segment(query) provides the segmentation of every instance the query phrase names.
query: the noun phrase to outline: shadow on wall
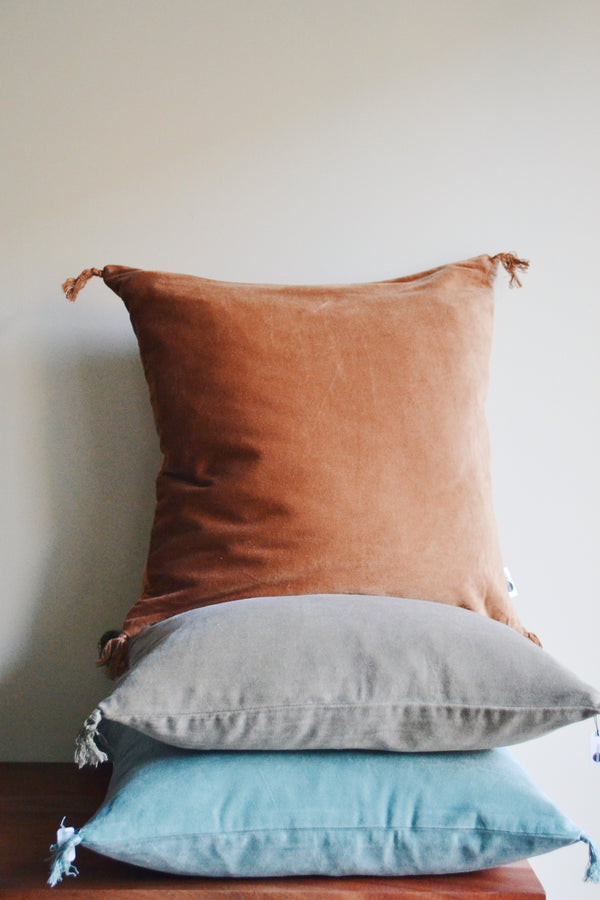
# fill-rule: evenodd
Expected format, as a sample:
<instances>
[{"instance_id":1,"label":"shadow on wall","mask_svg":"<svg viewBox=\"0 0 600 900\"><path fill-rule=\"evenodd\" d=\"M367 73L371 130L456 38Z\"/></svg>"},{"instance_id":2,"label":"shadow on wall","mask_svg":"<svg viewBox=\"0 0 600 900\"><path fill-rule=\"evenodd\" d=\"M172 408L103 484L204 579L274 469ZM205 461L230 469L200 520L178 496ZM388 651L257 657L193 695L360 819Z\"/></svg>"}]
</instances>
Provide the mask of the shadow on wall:
<instances>
[{"instance_id":1,"label":"shadow on wall","mask_svg":"<svg viewBox=\"0 0 600 900\"><path fill-rule=\"evenodd\" d=\"M20 653L0 685L0 759L62 760L71 758L74 738L83 719L112 686L95 664L97 639L107 628L120 628L126 612L138 596L154 506L154 483L160 460L146 385L135 347L105 356L96 347L91 351L82 348L57 351L44 360L39 399L42 420L39 433L46 445L39 452L44 464L47 547L32 564L39 566L37 595L27 599L31 607L19 637Z\"/></svg>"}]
</instances>

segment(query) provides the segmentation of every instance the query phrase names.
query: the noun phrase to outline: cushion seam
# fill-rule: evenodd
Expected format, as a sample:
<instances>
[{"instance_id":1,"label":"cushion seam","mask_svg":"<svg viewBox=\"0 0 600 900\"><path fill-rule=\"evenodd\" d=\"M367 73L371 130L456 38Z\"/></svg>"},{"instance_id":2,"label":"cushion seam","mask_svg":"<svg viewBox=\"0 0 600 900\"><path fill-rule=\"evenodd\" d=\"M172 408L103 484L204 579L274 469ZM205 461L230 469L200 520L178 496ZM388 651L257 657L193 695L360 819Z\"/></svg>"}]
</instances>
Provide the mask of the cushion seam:
<instances>
[{"instance_id":1,"label":"cushion seam","mask_svg":"<svg viewBox=\"0 0 600 900\"><path fill-rule=\"evenodd\" d=\"M143 714L130 714L129 718L136 720L146 718L199 718L227 713L239 713L313 709L357 709L385 707L393 708L400 707L415 709L459 710L519 712L554 712L598 710L598 707L585 705L567 706L556 705L548 706L503 706L456 704L438 704L427 702L380 701L382 702L344 703L285 704L265 706L252 706L181 712L164 712ZM110 713L105 713L110 718Z\"/></svg>"},{"instance_id":2,"label":"cushion seam","mask_svg":"<svg viewBox=\"0 0 600 900\"><path fill-rule=\"evenodd\" d=\"M319 826L260 828L236 829L229 831L202 831L176 832L169 834L153 834L130 841L124 840L118 842L124 845L131 846L138 844L143 845L152 840L160 840L179 839L187 837L202 837L223 838L241 835L287 833L349 832L368 831L402 832L413 833L417 831L443 831L493 834L517 837L528 837L551 840L564 840L568 838L575 842L582 838L571 835L494 828L444 825L402 826L381 826L377 825L349 826Z\"/></svg>"}]
</instances>

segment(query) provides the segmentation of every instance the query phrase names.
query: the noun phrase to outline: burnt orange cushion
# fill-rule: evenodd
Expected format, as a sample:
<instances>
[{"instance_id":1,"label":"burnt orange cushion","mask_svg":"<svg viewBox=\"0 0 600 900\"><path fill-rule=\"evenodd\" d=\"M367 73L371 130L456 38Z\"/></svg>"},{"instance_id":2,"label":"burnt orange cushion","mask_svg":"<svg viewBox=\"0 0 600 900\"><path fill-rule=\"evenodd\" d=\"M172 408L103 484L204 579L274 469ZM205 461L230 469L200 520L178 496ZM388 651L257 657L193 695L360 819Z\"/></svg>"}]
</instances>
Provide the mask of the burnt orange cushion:
<instances>
[{"instance_id":1,"label":"burnt orange cushion","mask_svg":"<svg viewBox=\"0 0 600 900\"><path fill-rule=\"evenodd\" d=\"M391 281L319 286L242 284L115 266L93 271L124 300L137 336L164 458L157 482L157 504L141 597L126 616L124 631L130 637L154 622L192 608L245 597L323 593L395 595L441 602L471 609L523 631L507 591L492 502L488 432L484 411L493 323L493 283L500 258L486 255Z\"/></svg>"}]
</instances>

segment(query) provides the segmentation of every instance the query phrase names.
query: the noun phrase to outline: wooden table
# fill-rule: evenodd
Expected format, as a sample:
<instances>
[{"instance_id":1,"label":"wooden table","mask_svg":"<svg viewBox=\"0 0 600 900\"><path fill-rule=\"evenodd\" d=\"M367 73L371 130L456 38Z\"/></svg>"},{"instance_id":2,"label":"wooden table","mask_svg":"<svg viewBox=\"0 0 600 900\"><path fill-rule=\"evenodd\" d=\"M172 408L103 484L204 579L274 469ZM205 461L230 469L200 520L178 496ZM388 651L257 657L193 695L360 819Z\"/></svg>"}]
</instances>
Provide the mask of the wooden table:
<instances>
[{"instance_id":1,"label":"wooden table","mask_svg":"<svg viewBox=\"0 0 600 900\"><path fill-rule=\"evenodd\" d=\"M82 847L77 848L77 865L81 874L76 878L67 878L54 889L47 886L49 848L62 817L66 815L68 824L80 828L102 801L110 773L109 766L79 771L70 763L0 763L0 900L84 900L228 900L350 900L491 900L544 900L545 891L527 862L462 875L394 878L360 878L212 879L177 877L156 873L102 857Z\"/></svg>"}]
</instances>

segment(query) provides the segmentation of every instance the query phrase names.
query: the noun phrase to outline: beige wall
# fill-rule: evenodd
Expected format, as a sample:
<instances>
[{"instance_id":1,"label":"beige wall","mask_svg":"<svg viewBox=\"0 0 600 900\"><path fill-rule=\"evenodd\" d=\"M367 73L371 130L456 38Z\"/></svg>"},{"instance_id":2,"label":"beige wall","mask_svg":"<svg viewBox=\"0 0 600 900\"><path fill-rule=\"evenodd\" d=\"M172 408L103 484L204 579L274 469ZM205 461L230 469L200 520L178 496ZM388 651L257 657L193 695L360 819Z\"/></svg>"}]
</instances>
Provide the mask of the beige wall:
<instances>
[{"instance_id":1,"label":"beige wall","mask_svg":"<svg viewBox=\"0 0 600 900\"><path fill-rule=\"evenodd\" d=\"M118 625L137 592L150 520L158 455L143 382L127 317L115 297L95 281L72 307L61 297L60 282L85 266L115 263L185 271L232 280L337 281L390 277L473 254L513 249L533 261L523 292L499 288L490 413L497 508L505 556L520 589L519 613L551 652L589 681L599 683L597 574L600 537L598 296L600 109L600 4L575 0L211 0L23 0L0 3L3 100L1 349L2 379L2 575L0 653L0 758L68 760L78 724L109 686L93 664L96 639L105 628ZM579 824L600 839L599 774L588 763L589 724L581 724L517 750L534 777ZM586 856L580 845L537 861L551 900L589 896L593 889L580 883Z\"/></svg>"}]
</instances>

